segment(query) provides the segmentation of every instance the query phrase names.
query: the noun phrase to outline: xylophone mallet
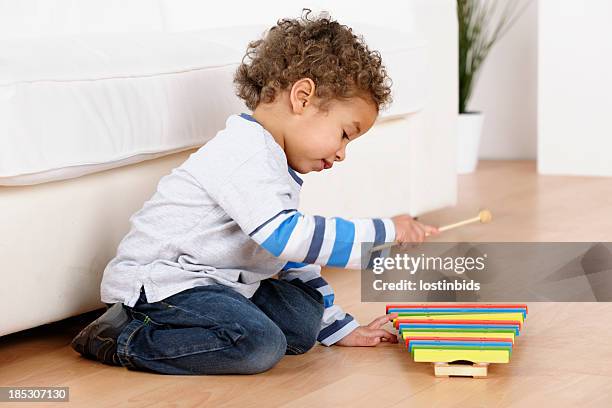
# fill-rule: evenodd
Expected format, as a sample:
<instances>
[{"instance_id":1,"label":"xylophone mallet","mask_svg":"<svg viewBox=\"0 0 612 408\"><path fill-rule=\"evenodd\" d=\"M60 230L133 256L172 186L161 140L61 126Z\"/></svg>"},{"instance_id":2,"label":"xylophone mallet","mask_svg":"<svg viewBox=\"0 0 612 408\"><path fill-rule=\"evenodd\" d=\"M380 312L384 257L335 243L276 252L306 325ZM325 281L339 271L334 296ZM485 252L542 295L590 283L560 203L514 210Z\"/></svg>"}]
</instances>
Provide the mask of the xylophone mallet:
<instances>
[{"instance_id":1,"label":"xylophone mallet","mask_svg":"<svg viewBox=\"0 0 612 408\"><path fill-rule=\"evenodd\" d=\"M474 217L458 222L440 227L438 230L440 232L446 231L465 225L472 223L478 222L483 223L489 223L492 219L492 214L488 209L484 209L480 211L478 216ZM374 247L370 250L371 252L380 250L394 246L400 243L396 241L394 242L388 243L380 245ZM429 233L426 233L426 237L430 235Z\"/></svg>"}]
</instances>

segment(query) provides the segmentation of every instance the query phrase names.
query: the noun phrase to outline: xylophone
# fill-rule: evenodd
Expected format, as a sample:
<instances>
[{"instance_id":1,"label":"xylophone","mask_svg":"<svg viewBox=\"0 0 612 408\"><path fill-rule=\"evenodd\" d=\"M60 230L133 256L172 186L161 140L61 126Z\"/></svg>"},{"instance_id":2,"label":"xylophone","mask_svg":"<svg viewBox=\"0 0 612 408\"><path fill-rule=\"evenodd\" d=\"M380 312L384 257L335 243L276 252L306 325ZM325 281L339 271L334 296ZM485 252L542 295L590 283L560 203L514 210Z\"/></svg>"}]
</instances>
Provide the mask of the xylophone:
<instances>
[{"instance_id":1,"label":"xylophone","mask_svg":"<svg viewBox=\"0 0 612 408\"><path fill-rule=\"evenodd\" d=\"M393 325L397 329L399 341L407 347L415 362L433 362L435 376L471 376L475 378L486 377L489 363L508 363L518 336L522 330L528 311L527 304L454 304L420 304L386 305L386 313L398 313L398 317L393 320Z\"/></svg>"}]
</instances>

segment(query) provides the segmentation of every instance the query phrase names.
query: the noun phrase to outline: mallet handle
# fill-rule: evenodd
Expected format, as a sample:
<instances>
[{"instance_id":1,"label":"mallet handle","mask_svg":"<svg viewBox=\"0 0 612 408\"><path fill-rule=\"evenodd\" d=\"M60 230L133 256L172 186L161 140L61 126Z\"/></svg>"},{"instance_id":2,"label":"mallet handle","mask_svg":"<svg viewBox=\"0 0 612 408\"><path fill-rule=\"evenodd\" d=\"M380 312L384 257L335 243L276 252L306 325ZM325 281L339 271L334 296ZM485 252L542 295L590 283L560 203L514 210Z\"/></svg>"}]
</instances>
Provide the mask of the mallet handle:
<instances>
[{"instance_id":1,"label":"mallet handle","mask_svg":"<svg viewBox=\"0 0 612 408\"><path fill-rule=\"evenodd\" d=\"M445 231L462 226L468 224L476 222L480 222L480 216L478 216L458 222L441 227L438 230L441 232ZM430 234L425 234L428 235Z\"/></svg>"}]
</instances>

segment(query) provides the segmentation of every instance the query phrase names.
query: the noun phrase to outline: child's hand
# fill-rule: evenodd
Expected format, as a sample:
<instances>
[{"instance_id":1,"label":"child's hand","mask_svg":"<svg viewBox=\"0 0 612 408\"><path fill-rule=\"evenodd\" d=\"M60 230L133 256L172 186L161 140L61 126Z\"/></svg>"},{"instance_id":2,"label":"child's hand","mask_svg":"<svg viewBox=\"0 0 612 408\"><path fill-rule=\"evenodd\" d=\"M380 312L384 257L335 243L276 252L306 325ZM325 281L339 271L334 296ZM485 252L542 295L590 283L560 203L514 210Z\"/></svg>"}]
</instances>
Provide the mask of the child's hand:
<instances>
[{"instance_id":1,"label":"child's hand","mask_svg":"<svg viewBox=\"0 0 612 408\"><path fill-rule=\"evenodd\" d=\"M403 214L391 218L394 223L396 232L395 241L399 243L411 242L416 243L422 243L427 235L438 234L439 232L437 227L426 225L415 220L410 215Z\"/></svg>"},{"instance_id":2,"label":"child's hand","mask_svg":"<svg viewBox=\"0 0 612 408\"><path fill-rule=\"evenodd\" d=\"M346 346L350 347L359 346L375 346L382 342L398 343L397 336L386 330L381 328L385 324L393 319L398 317L398 313L394 313L378 317L366 326L361 326L357 328L349 334L334 344L341 346Z\"/></svg>"}]
</instances>

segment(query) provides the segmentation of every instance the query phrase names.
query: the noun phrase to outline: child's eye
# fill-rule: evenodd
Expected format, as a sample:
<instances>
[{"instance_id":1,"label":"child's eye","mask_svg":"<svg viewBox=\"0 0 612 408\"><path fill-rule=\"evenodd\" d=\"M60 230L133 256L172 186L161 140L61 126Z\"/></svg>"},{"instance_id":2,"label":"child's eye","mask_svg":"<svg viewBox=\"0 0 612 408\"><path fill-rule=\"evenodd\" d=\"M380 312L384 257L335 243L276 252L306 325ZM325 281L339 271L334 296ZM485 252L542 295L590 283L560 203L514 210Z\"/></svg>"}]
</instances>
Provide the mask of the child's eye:
<instances>
[{"instance_id":1,"label":"child's eye","mask_svg":"<svg viewBox=\"0 0 612 408\"><path fill-rule=\"evenodd\" d=\"M343 138L348 139L346 140L350 140L346 132L344 130L343 133Z\"/></svg>"}]
</instances>

